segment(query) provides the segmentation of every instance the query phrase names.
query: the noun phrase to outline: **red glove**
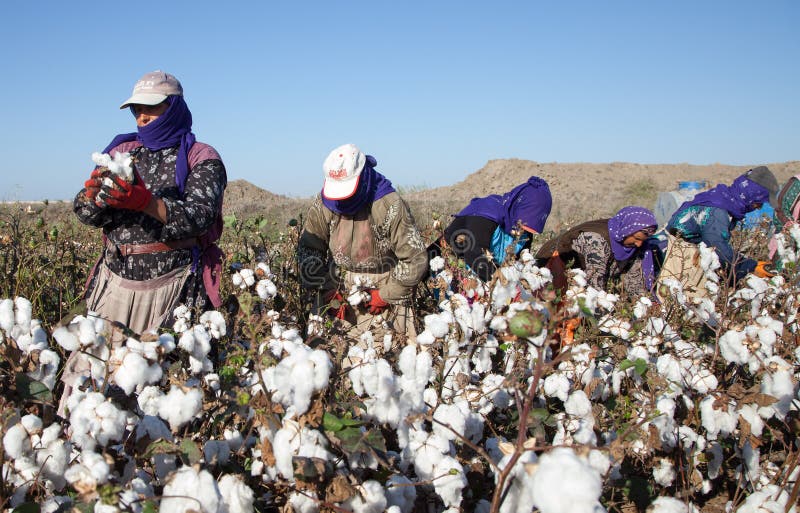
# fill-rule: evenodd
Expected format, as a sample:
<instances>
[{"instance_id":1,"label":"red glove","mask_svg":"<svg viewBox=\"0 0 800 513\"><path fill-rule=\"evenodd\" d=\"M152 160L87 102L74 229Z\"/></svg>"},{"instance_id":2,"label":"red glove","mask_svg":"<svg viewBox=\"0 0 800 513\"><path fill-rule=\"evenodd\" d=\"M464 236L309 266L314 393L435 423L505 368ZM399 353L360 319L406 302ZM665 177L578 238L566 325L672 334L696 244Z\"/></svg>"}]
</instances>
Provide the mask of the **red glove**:
<instances>
[{"instance_id":1,"label":"red glove","mask_svg":"<svg viewBox=\"0 0 800 513\"><path fill-rule=\"evenodd\" d=\"M370 292L371 298L368 304L368 310L371 314L376 315L380 314L390 306L390 305L381 298L377 289L371 289Z\"/></svg>"},{"instance_id":2,"label":"red glove","mask_svg":"<svg viewBox=\"0 0 800 513\"><path fill-rule=\"evenodd\" d=\"M113 176L114 187L110 187L104 184L101 188L100 196L107 205L114 208L138 211L144 210L151 201L153 197L151 192L143 185L141 179L136 177L135 183L129 183L119 176Z\"/></svg>"},{"instance_id":3,"label":"red glove","mask_svg":"<svg viewBox=\"0 0 800 513\"><path fill-rule=\"evenodd\" d=\"M326 304L329 305L327 312L332 315L337 319L344 320L346 316L347 303L341 294L338 290L332 290L325 293L323 297ZM332 304L335 300L339 304Z\"/></svg>"},{"instance_id":4,"label":"red glove","mask_svg":"<svg viewBox=\"0 0 800 513\"><path fill-rule=\"evenodd\" d=\"M107 168L97 167L92 172L89 179L84 184L85 193L84 194L85 198L93 203L102 186L102 173L107 170Z\"/></svg>"}]
</instances>

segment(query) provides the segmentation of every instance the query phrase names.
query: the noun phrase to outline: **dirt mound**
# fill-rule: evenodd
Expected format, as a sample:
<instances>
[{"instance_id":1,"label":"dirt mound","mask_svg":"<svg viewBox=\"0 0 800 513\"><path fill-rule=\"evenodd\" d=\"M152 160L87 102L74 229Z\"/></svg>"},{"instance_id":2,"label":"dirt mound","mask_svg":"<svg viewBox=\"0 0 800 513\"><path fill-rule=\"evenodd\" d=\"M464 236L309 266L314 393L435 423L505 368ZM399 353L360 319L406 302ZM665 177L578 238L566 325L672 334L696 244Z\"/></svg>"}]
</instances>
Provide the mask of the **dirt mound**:
<instances>
[{"instance_id":1,"label":"dirt mound","mask_svg":"<svg viewBox=\"0 0 800 513\"><path fill-rule=\"evenodd\" d=\"M639 164L619 162L607 163L545 163L516 159L490 160L483 168L469 175L466 179L451 186L415 192L406 196L410 203L438 206L443 214L453 214L462 208L474 197L507 192L533 175L541 177L549 183L553 197L553 209L546 227L551 230L580 221L611 215L625 205L640 205L653 209L658 192L674 190L679 181L692 180L705 181L711 186L721 183L728 183L752 166L669 164ZM767 164L780 183L800 172L800 160L791 162Z\"/></svg>"}]
</instances>

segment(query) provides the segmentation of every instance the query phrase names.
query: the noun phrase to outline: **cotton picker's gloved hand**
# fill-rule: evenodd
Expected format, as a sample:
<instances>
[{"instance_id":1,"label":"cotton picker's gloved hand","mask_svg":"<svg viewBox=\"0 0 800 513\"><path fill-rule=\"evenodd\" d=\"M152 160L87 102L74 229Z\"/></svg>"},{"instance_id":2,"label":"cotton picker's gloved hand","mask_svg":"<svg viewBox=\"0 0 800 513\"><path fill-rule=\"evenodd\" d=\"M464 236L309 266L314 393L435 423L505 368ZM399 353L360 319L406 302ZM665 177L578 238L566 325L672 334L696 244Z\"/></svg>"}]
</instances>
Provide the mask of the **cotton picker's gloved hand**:
<instances>
[{"instance_id":1,"label":"cotton picker's gloved hand","mask_svg":"<svg viewBox=\"0 0 800 513\"><path fill-rule=\"evenodd\" d=\"M755 275L761 278L769 278L775 276L775 270L772 261L758 261L758 262L754 270Z\"/></svg>"},{"instance_id":2,"label":"cotton picker's gloved hand","mask_svg":"<svg viewBox=\"0 0 800 513\"><path fill-rule=\"evenodd\" d=\"M102 173L108 169L101 167L96 167L92 172L89 179L84 184L85 191L84 194L85 198L90 202L94 202L96 197L102 186Z\"/></svg>"},{"instance_id":3,"label":"cotton picker's gloved hand","mask_svg":"<svg viewBox=\"0 0 800 513\"><path fill-rule=\"evenodd\" d=\"M380 314L390 306L390 305L381 298L377 289L370 289L370 293L371 297L368 306L368 310L371 314L376 315Z\"/></svg>"},{"instance_id":4,"label":"cotton picker's gloved hand","mask_svg":"<svg viewBox=\"0 0 800 513\"><path fill-rule=\"evenodd\" d=\"M340 320L344 320L346 316L347 303L340 292L337 290L330 290L323 295L323 299L326 305L329 305L327 312L331 315Z\"/></svg>"},{"instance_id":5,"label":"cotton picker's gloved hand","mask_svg":"<svg viewBox=\"0 0 800 513\"><path fill-rule=\"evenodd\" d=\"M98 195L107 205L114 208L141 211L145 209L152 200L152 194L142 183L137 173L134 183L129 183L121 177L115 175L109 178L113 181L113 186L103 184Z\"/></svg>"}]
</instances>

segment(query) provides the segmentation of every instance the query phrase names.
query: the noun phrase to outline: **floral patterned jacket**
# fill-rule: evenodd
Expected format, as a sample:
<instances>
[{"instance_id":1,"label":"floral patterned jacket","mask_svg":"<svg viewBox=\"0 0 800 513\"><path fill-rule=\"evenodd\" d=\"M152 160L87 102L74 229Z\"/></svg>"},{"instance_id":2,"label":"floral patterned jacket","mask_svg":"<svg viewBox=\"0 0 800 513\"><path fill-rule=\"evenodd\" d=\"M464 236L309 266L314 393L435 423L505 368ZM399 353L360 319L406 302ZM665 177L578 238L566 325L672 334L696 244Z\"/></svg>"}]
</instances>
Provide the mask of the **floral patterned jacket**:
<instances>
[{"instance_id":1,"label":"floral patterned jacket","mask_svg":"<svg viewBox=\"0 0 800 513\"><path fill-rule=\"evenodd\" d=\"M343 281L346 285L360 274L375 280L381 298L390 303L400 303L410 299L416 286L427 272L427 258L426 247L407 204L395 191L363 208L352 217L336 214L323 205L318 194L309 211L299 243L298 256L304 286L325 291L337 289Z\"/></svg>"},{"instance_id":2,"label":"floral patterned jacket","mask_svg":"<svg viewBox=\"0 0 800 513\"><path fill-rule=\"evenodd\" d=\"M222 202L227 180L225 167L212 147L213 157L202 160L193 166L188 176L182 198L175 182L175 169L178 147L150 150L140 146L130 150L124 143L110 152L129 151L134 158L134 168L153 195L162 199L166 205L167 219L166 225L142 212L97 206L94 202L86 201L83 188L76 196L73 203L73 210L82 223L101 228L109 243L104 251L103 260L115 274L127 279L141 281L160 277L178 268L192 263L192 249L182 249L155 253L124 256L114 249L116 245L172 241L199 236L206 232L215 221ZM204 303L204 289L199 278L195 292L181 299L192 306L198 299ZM90 283L86 293L94 286Z\"/></svg>"}]
</instances>

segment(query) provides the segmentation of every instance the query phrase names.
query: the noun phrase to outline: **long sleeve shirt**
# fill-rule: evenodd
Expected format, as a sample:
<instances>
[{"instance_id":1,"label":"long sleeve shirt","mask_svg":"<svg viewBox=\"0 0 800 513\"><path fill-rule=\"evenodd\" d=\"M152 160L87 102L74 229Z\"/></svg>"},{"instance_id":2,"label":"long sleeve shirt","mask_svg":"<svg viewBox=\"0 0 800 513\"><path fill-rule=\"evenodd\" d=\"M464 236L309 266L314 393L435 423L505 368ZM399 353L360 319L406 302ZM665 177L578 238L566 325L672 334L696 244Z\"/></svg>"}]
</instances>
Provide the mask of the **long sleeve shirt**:
<instances>
[{"instance_id":1,"label":"long sleeve shirt","mask_svg":"<svg viewBox=\"0 0 800 513\"><path fill-rule=\"evenodd\" d=\"M304 287L327 291L335 289L351 275L362 274L380 277L379 295L388 303L400 303L410 299L414 289L427 272L427 255L425 245L408 206L397 193L393 192L367 205L352 216L339 215L323 205L319 196L316 197L308 213L299 242L298 257Z\"/></svg>"}]
</instances>

